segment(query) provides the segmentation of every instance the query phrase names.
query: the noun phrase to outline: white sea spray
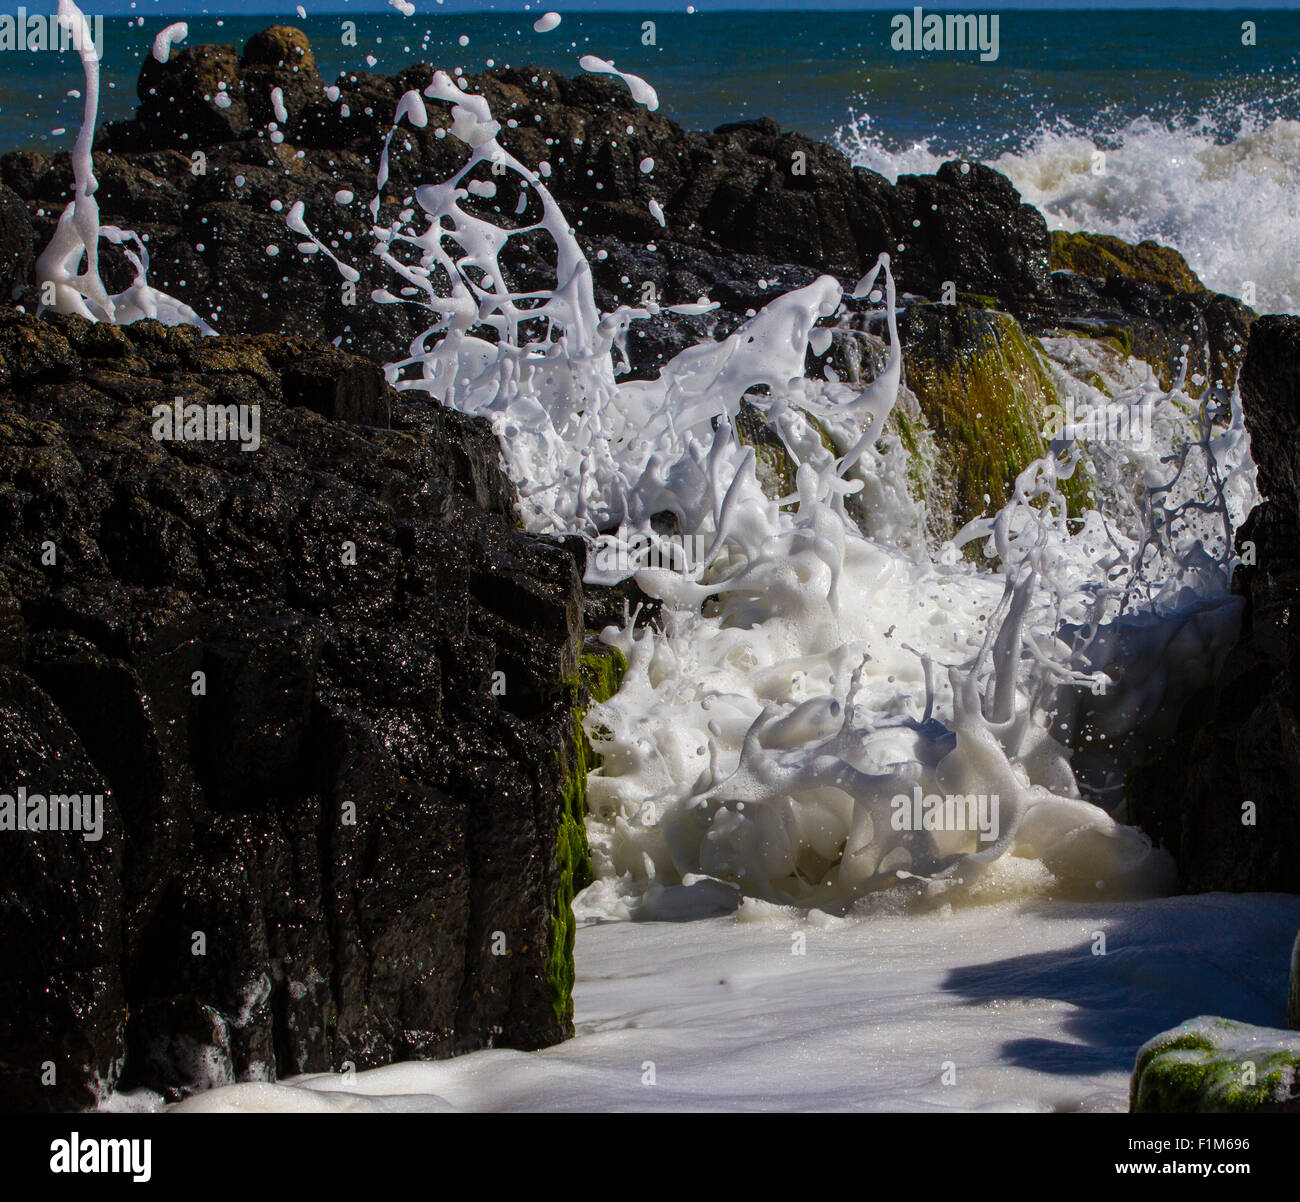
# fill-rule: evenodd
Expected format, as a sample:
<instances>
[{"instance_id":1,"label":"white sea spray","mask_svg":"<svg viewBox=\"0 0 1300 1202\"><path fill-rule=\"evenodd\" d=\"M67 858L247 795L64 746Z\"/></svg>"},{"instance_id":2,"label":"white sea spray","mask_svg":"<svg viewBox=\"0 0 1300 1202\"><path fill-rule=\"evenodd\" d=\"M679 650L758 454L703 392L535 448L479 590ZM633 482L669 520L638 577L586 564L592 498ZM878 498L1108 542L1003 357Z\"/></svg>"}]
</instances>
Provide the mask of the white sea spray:
<instances>
[{"instance_id":1,"label":"white sea spray","mask_svg":"<svg viewBox=\"0 0 1300 1202\"><path fill-rule=\"evenodd\" d=\"M619 380L629 324L653 316L647 309L597 310L589 266L566 218L537 173L504 149L487 103L440 71L423 95L448 105L468 158L449 180L416 188L419 221L378 221L388 159L381 165L373 251L401 281L401 296L380 288L375 301L423 306L432 324L387 371L398 389L418 389L494 423L528 528L589 538L588 582L611 583L628 574L663 607L659 623L604 631L629 663L619 694L587 715L586 729L603 761L589 779L589 837L599 880L578 903L582 914L624 914L704 876L766 901L838 909L879 891L944 901L1036 894L1124 897L1172 887L1171 861L1083 795L1070 763L1081 695L1125 696L1123 652L1176 703L1187 674L1165 659L1192 661L1202 676L1234 635L1240 602L1226 594L1233 531L1253 491L1240 408L1212 390L1198 398L1145 381L1130 401L1159 410L1165 440L1123 453L1064 435L1019 477L1009 502L930 554L865 535L845 503L874 483L884 425L899 395L901 370L893 279L886 254L849 297L829 275L773 300L730 337L685 349L649 380ZM916 789L941 795L996 795L1002 820L988 846L971 830L894 830L889 802ZM837 328L883 300L889 351L882 372L864 384L816 368ZM754 452L735 431L742 400L757 408L798 465L791 495L774 499L759 485ZM500 258L510 238L542 238L554 245L554 287L514 293ZM1058 485L1086 463L1117 488L1118 499L1071 519ZM675 571L668 554L641 568L626 550L697 539L708 551ZM1150 705L1112 704L1105 714L1116 739L1148 719ZM501 211L521 215L508 227L474 203L488 177ZM973 567L951 552L972 540L983 544L994 571ZM408 93L393 123L424 111ZM290 225L311 236L300 206Z\"/></svg>"},{"instance_id":2,"label":"white sea spray","mask_svg":"<svg viewBox=\"0 0 1300 1202\"><path fill-rule=\"evenodd\" d=\"M419 305L429 314L429 328L389 367L392 384L483 416L499 434L529 529L591 540L588 581L613 584L628 574L663 606L657 625L632 620L602 636L625 655L629 670L617 695L585 721L601 759L589 783L589 837L600 880L581 902L585 913L631 914L646 899L704 876L769 902L842 909L872 893L949 901L1021 895L1157 893L1171 885L1171 865L1141 834L1086 799L1071 764L1081 698L1101 693L1087 720L1119 741L1204 675L1234 634L1240 603L1226 593L1232 533L1253 498L1248 447L1237 399L1212 388L1190 397L1181 379L1164 392L1148 377L1132 388L1131 404L1150 405L1160 439L1131 451L1080 442L1069 429L1018 476L1011 499L971 522L942 549L889 535L891 515L850 514L850 499L868 497L876 510L896 509L892 528L916 529L896 480L884 488L884 428L902 388L895 290L888 255L847 295L832 276L775 298L728 338L687 348L650 380L620 380L630 322L652 317L649 308L602 313L571 225L535 171L508 153L486 100L443 73L399 101L377 174L372 251L401 282L371 298L381 304ZM77 192L40 264L61 310L123 323L147 315L205 326L188 308L143 283L109 298L96 272L99 235L133 238L99 223L89 149L96 114L97 60L82 53L87 77L87 118L74 156ZM465 164L451 178L415 189L416 209L380 220L394 133L427 125L425 98L448 105ZM996 797L997 836L988 845L969 829L900 829L890 822L891 799L921 794ZM883 370L867 382L847 382L820 365L836 332L881 304L887 339ZM759 484L754 453L735 426L744 401L758 410L796 464L793 491L774 498ZM512 292L501 253L512 238L543 236L553 246L554 287ZM1105 486L1098 509L1070 518L1058 484L1086 466ZM686 537L706 549L678 570L671 560L618 553ZM358 280L312 233L300 201L286 223ZM965 563L953 551L972 542L982 545L993 570Z\"/></svg>"},{"instance_id":3,"label":"white sea spray","mask_svg":"<svg viewBox=\"0 0 1300 1202\"><path fill-rule=\"evenodd\" d=\"M142 239L131 231L100 223L92 151L99 100L99 57L86 29L86 17L72 0L59 0L59 21L79 32L74 36L85 76L83 120L71 156L74 179L73 198L61 215L54 235L34 265L40 308L77 315L89 320L123 324L150 317L168 325L194 325L207 334L216 332L187 305L148 284L149 255ZM121 293L109 295L100 274L99 246L101 238L120 248L135 271L133 283ZM160 35L155 51L182 35L179 26L171 26Z\"/></svg>"},{"instance_id":4,"label":"white sea spray","mask_svg":"<svg viewBox=\"0 0 1300 1202\"><path fill-rule=\"evenodd\" d=\"M1300 121L1257 114L1226 101L1182 122L1163 121L1147 116L1133 118L1117 129L1089 129L1062 123L1045 123L1016 148L987 153L983 161L1011 179L1026 202L1041 210L1051 228L1114 235L1134 244L1148 238L1179 250L1208 288L1241 298L1259 312L1298 312L1300 303ZM868 167L895 181L901 174L928 174L953 155L942 150L934 139L922 139L903 146L892 145L876 131L869 113L855 112L841 127L834 140L856 165Z\"/></svg>"}]
</instances>

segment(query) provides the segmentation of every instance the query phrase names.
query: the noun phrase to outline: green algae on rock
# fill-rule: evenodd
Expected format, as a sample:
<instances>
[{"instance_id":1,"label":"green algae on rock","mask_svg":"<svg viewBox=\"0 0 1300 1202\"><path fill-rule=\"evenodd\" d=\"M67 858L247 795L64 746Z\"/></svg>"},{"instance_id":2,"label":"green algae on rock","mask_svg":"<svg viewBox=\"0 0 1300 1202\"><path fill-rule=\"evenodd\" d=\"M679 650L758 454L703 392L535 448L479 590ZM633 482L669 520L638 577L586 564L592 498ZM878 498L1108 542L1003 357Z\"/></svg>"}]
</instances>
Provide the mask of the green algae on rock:
<instances>
[{"instance_id":1,"label":"green algae on rock","mask_svg":"<svg viewBox=\"0 0 1300 1202\"><path fill-rule=\"evenodd\" d=\"M1080 232L1072 233L1056 230L1051 233L1051 269L1067 270L1098 279L1120 276L1151 284L1167 295L1206 292L1205 287L1178 251L1149 240L1133 245L1113 236Z\"/></svg>"},{"instance_id":2,"label":"green algae on rock","mask_svg":"<svg viewBox=\"0 0 1300 1202\"><path fill-rule=\"evenodd\" d=\"M1300 1111L1300 1085L1297 1081L1297 1068L1300 1064L1300 1036L1285 1030L1255 1026L1222 1018L1201 1016L1154 1037L1139 1050L1130 1086L1130 1111L1134 1113L1234 1113Z\"/></svg>"},{"instance_id":3,"label":"green algae on rock","mask_svg":"<svg viewBox=\"0 0 1300 1202\"><path fill-rule=\"evenodd\" d=\"M577 677L569 682L573 716L573 740L563 759L563 802L555 848L560 875L551 918L551 938L545 970L545 977L560 1038L572 1035L576 923L572 908L574 896L594 880L585 826L588 774L601 763L582 725L588 707L610 699L616 693L628 665L620 650L590 641L581 656Z\"/></svg>"},{"instance_id":4,"label":"green algae on rock","mask_svg":"<svg viewBox=\"0 0 1300 1202\"><path fill-rule=\"evenodd\" d=\"M775 499L791 495L795 492L796 462L780 437L754 405L742 402L736 421L737 437L742 444L753 448L755 455L755 472L765 494Z\"/></svg>"},{"instance_id":5,"label":"green algae on rock","mask_svg":"<svg viewBox=\"0 0 1300 1202\"><path fill-rule=\"evenodd\" d=\"M926 425L933 430L938 449L950 458L941 473L951 480L953 529L1006 500L1020 471L1047 452L1045 406L1059 403L1055 383L1031 342L1012 315L964 305L924 304L911 306L900 320L900 335L903 339L906 383L916 397ZM1080 513L1089 501L1088 483L1077 474L1061 486L1072 514Z\"/></svg>"}]
</instances>

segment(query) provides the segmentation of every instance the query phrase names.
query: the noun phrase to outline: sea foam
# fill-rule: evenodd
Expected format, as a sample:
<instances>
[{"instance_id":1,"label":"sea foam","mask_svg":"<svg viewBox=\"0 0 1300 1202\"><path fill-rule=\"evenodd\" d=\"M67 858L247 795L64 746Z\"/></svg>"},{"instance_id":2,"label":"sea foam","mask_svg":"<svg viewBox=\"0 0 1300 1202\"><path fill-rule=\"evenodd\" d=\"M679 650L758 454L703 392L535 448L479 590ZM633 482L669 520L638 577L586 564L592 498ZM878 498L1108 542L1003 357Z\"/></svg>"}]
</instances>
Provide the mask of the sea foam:
<instances>
[{"instance_id":1,"label":"sea foam","mask_svg":"<svg viewBox=\"0 0 1300 1202\"><path fill-rule=\"evenodd\" d=\"M1116 130L1090 130L1063 124L1044 125L1017 148L984 155L984 162L1011 178L1025 201L1042 210L1050 228L1114 235L1132 243L1149 238L1179 250L1209 289L1243 298L1259 312L1300 312L1300 121L1262 116L1242 110L1229 113L1207 112L1181 123L1137 116ZM951 157L928 138L907 146L891 146L879 135L867 114L854 114L841 128L835 140L853 162L896 180L900 174L929 174Z\"/></svg>"},{"instance_id":2,"label":"sea foam","mask_svg":"<svg viewBox=\"0 0 1300 1202\"><path fill-rule=\"evenodd\" d=\"M654 318L645 308L599 312L581 245L539 174L505 150L485 101L438 72L424 97L451 105L452 134L466 145L465 165L450 179L415 190L420 212L377 223L374 251L401 281L404 300L381 288L375 301L422 305L432 324L387 371L398 389L418 389L493 422L529 528L590 539L589 583L613 583L627 574L663 605L660 622L605 630L629 665L618 695L589 712L585 727L603 763L589 778L589 837L599 880L578 903L581 914L624 915L705 882L771 902L842 910L872 895L948 901L1038 894L1127 897L1171 888L1171 861L1083 794L1071 764L1082 693L1113 686L1124 701L1087 710L1120 740L1151 715L1122 687L1126 669L1137 667L1171 706L1187 678L1164 659L1210 666L1234 635L1240 602L1226 594L1234 528L1254 495L1241 410L1220 392L1161 392L1150 373L1118 392L1118 402L1157 411L1162 439L1127 451L1087 446L1066 430L1046 457L1026 466L1007 505L969 524L947 548L902 547L864 532L846 502L863 492L888 505L878 477L888 451L885 425L902 387L894 285L887 254L849 296L831 276L776 298L727 339L689 347L648 380L620 380L630 323ZM991 841L969 829L899 829L890 820L893 798L911 793L995 797L999 822ZM765 492L736 424L742 401L756 408L799 466L787 496ZM820 365L835 338L854 338L865 311L888 337L883 368L873 379L848 383ZM554 288L513 292L500 261L507 240L546 234L554 246ZM1106 506L1069 519L1058 484L1086 464L1113 489ZM694 539L708 551L676 571L661 558L646 568L599 552ZM980 542L995 570L975 568L949 552ZM489 172L498 209L520 217L508 227L479 201ZM411 94L400 101L394 125L421 109ZM386 171L371 209L378 217ZM310 229L300 208L292 228Z\"/></svg>"},{"instance_id":3,"label":"sea foam","mask_svg":"<svg viewBox=\"0 0 1300 1202\"><path fill-rule=\"evenodd\" d=\"M1071 762L1084 727L1121 742L1206 672L1234 637L1240 602L1227 594L1233 531L1254 498L1249 452L1239 404L1214 387L1189 396L1184 379L1163 393L1149 373L1112 392L1119 403L1150 406L1160 438L1139 449L1087 444L1067 429L1017 478L1012 496L937 548L889 532L916 527L886 423L903 390L895 288L887 254L849 294L829 275L774 299L728 338L687 348L648 380L625 379L628 331L649 309L598 310L583 248L539 173L502 147L488 101L439 71L426 90L401 97L392 124L427 125L426 99L450 107L450 135L465 145L465 163L452 177L416 188L416 207L387 216L382 205L393 135L386 138L373 202L374 254L392 273L401 296L379 288L374 302L422 307L430 325L385 371L398 390L418 390L493 423L526 525L540 533L585 535L593 585L629 576L663 607L657 624L638 627L634 614L602 635L628 662L619 693L587 714L586 731L603 760L589 780L589 836L599 880L579 902L583 914L630 915L667 891L714 884L702 892L839 911L884 894L895 904L1033 895L1134 896L1171 888L1172 862L1085 795ZM198 322L179 302L140 290L131 304L107 296L95 270L99 227L89 166L97 63L86 58L87 117L74 159L78 190L42 263L64 310L121 322L150 313ZM996 799L994 831L890 822L894 798L920 795ZM748 401L798 464L788 495L765 492L736 420ZM553 287L514 292L500 258L508 241L519 236L552 246ZM825 364L830 347L873 326L885 337L882 367L870 380L843 380ZM678 569L599 554L689 537L706 551ZM1069 517L1059 483L1086 468L1106 487L1101 503L1081 518ZM292 204L286 224L319 252L303 203ZM1087 404L1088 392L1069 386L1071 347L1059 348L1070 397ZM989 566L967 564L956 550L980 545ZM325 251L348 281L360 273Z\"/></svg>"}]
</instances>

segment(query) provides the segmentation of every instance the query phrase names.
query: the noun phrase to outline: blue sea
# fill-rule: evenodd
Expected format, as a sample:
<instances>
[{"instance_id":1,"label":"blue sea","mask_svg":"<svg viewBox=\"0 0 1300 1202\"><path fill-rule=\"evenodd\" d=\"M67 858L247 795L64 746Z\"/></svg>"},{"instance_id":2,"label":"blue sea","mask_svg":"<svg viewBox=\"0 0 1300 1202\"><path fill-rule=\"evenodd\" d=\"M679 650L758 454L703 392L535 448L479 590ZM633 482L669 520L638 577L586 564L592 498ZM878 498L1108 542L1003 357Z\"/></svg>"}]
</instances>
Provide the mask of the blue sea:
<instances>
[{"instance_id":1,"label":"blue sea","mask_svg":"<svg viewBox=\"0 0 1300 1202\"><path fill-rule=\"evenodd\" d=\"M852 12L634 12L566 14L558 28L540 35L532 27L543 6L515 15L429 11L421 0L414 15L359 13L298 16L289 4L280 15L187 17L190 43L237 43L270 23L292 23L307 31L326 79L357 68L390 74L418 59L472 73L489 64L534 64L576 74L580 55L593 53L645 78L658 89L662 110L687 127L704 128L762 114L815 137L837 141L858 162L888 175L931 170L947 157L976 157L1005 171L1054 226L1157 239L1179 247L1209 286L1254 300L1259 309L1300 310L1300 11L1000 11L996 61L968 52L904 52L891 49L891 10ZM80 66L70 54L0 52L0 148L68 149L79 123ZM123 118L133 113L138 64L170 17L105 18L103 118ZM357 23L357 46L342 44L343 21ZM1243 45L1244 21L1255 22L1254 45ZM653 45L646 45L645 22L654 22Z\"/></svg>"}]
</instances>

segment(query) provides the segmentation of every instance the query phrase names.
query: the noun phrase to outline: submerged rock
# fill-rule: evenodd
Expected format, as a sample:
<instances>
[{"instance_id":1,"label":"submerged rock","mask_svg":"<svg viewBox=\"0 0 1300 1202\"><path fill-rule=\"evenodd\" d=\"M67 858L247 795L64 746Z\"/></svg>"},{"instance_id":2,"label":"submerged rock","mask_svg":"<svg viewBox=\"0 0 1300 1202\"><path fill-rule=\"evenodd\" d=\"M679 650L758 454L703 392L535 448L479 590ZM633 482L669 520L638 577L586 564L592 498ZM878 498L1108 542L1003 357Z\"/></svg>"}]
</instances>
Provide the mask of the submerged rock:
<instances>
[{"instance_id":1,"label":"submerged rock","mask_svg":"<svg viewBox=\"0 0 1300 1202\"><path fill-rule=\"evenodd\" d=\"M89 1107L110 1088L149 1087L171 1098L216 1083L440 1056L491 1045L536 1049L571 1034L572 892L587 880L582 798L590 750L574 727L585 693L609 686L602 660L584 652L580 551L519 531L494 436L483 423L407 398L398 406L372 364L314 344L275 337L207 338L147 321L121 328L0 311L0 773L3 790L102 798L102 838L49 830L0 832L0 938L15 954L0 967L0 1087L12 1105L29 1109ZM157 437L176 397L193 406L250 406L260 444Z\"/></svg>"}]
</instances>

